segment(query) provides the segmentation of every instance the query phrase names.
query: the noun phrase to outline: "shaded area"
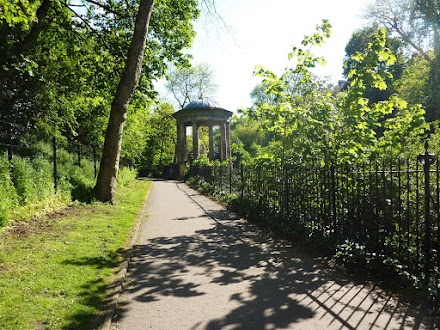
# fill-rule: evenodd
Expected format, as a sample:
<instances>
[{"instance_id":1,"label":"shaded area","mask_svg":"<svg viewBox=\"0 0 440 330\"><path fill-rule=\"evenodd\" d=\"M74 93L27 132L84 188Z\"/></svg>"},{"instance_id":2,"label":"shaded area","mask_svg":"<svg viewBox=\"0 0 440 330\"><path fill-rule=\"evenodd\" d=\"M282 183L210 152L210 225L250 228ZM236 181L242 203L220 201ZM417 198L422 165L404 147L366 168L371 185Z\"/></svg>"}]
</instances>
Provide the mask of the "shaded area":
<instances>
[{"instance_id":1,"label":"shaded area","mask_svg":"<svg viewBox=\"0 0 440 330\"><path fill-rule=\"evenodd\" d=\"M192 329L254 329L258 330L295 327L299 327L299 322L308 321L309 329L316 322L315 329L325 328L338 329L395 329L398 318L401 329L435 329L435 325L424 319L423 312L411 308L403 302L393 300L377 288L353 284L334 271L304 255L287 242L272 241L262 233L246 230L247 224L229 212L204 207L207 215L203 217L183 214L171 221L191 221L214 218L216 222L212 228L197 230L192 235L181 235L166 237L155 237L142 244L136 245L130 268L130 281L125 294L135 301L147 303L160 301L166 297L193 298L211 294L213 287L219 286L232 291L229 300L231 307L223 316L193 323ZM130 301L122 301L119 307L117 318L123 319L130 308ZM193 190L189 196L196 198ZM236 289L241 283L243 290ZM201 309L210 307L200 305Z\"/></svg>"}]
</instances>

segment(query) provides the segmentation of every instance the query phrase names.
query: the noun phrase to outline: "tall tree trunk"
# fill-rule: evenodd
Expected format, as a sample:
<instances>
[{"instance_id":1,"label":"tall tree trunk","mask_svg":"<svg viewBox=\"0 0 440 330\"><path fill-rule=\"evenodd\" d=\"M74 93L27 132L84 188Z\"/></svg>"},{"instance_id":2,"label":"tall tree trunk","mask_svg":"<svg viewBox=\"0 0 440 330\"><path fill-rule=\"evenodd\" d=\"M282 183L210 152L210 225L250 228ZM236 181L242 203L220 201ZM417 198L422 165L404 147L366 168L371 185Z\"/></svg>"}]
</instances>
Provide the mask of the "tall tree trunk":
<instances>
[{"instance_id":1,"label":"tall tree trunk","mask_svg":"<svg viewBox=\"0 0 440 330\"><path fill-rule=\"evenodd\" d=\"M433 32L434 38L434 53L436 58L439 58L440 56L440 22L437 21L432 24L434 33ZM440 20L440 17L439 18Z\"/></svg>"},{"instance_id":2,"label":"tall tree trunk","mask_svg":"<svg viewBox=\"0 0 440 330\"><path fill-rule=\"evenodd\" d=\"M37 10L36 15L37 20L30 30L28 34L20 46L24 51L28 51L32 49L35 45L39 35L43 31L46 18L50 7L53 0L43 0L40 6Z\"/></svg>"},{"instance_id":3,"label":"tall tree trunk","mask_svg":"<svg viewBox=\"0 0 440 330\"><path fill-rule=\"evenodd\" d=\"M101 201L115 203L116 180L118 172L124 124L126 119L127 109L132 97L134 91L138 84L140 78L148 30L149 23L154 4L154 0L140 0L140 2L133 35L126 61L125 67L118 86L112 103L108 126L106 132L104 145L97 182L95 186L95 190L96 198Z\"/></svg>"}]
</instances>

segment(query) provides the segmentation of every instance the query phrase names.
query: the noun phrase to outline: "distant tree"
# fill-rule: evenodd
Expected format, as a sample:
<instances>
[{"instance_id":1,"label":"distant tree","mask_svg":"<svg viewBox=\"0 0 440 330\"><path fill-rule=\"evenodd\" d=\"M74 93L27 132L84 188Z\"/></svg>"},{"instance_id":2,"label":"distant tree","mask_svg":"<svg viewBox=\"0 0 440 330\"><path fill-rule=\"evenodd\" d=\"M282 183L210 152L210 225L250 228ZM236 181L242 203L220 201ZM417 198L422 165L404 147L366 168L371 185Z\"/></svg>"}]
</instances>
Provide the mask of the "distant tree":
<instances>
[{"instance_id":1,"label":"distant tree","mask_svg":"<svg viewBox=\"0 0 440 330\"><path fill-rule=\"evenodd\" d=\"M274 96L266 91L267 87L265 83L258 83L252 90L250 94L251 99L254 104L263 104L261 103L275 104L276 101Z\"/></svg>"},{"instance_id":2,"label":"distant tree","mask_svg":"<svg viewBox=\"0 0 440 330\"><path fill-rule=\"evenodd\" d=\"M145 136L145 145L142 153L136 161L140 170L143 172L153 173L158 165L159 166L172 163L174 158L176 138L176 125L175 120L172 116L174 109L169 103L161 103L152 111L144 128Z\"/></svg>"},{"instance_id":3,"label":"distant tree","mask_svg":"<svg viewBox=\"0 0 440 330\"><path fill-rule=\"evenodd\" d=\"M430 68L431 63L426 60L422 55L415 54L406 64L401 78L395 83L395 87L398 94L412 105L421 104L426 109L428 105L428 95L427 91L429 88L428 84Z\"/></svg>"},{"instance_id":4,"label":"distant tree","mask_svg":"<svg viewBox=\"0 0 440 330\"><path fill-rule=\"evenodd\" d=\"M209 101L215 101L215 95L218 87L214 81L214 75L212 70L207 63L202 63L191 67L175 68L170 71L166 84L166 88L177 102L180 108L182 108L193 100L202 99Z\"/></svg>"},{"instance_id":5,"label":"distant tree","mask_svg":"<svg viewBox=\"0 0 440 330\"><path fill-rule=\"evenodd\" d=\"M366 16L375 22L385 27L397 37L401 39L404 44L421 56L429 63L429 73L427 77L428 81L426 85L426 117L429 121L440 119L440 11L440 2L437 0L421 0L417 1L409 0L377 0L368 9Z\"/></svg>"},{"instance_id":6,"label":"distant tree","mask_svg":"<svg viewBox=\"0 0 440 330\"><path fill-rule=\"evenodd\" d=\"M434 45L438 45L440 36L439 31L440 3L436 0L423 0L419 1L407 0L375 0L368 8L365 16L374 22L386 28L402 41L406 45L414 50L420 55L424 56L426 60L431 61L428 52Z\"/></svg>"},{"instance_id":7,"label":"distant tree","mask_svg":"<svg viewBox=\"0 0 440 330\"><path fill-rule=\"evenodd\" d=\"M419 18L424 21L427 26L432 30L433 44L436 57L440 56L440 1L436 0L419 0L414 2L414 16Z\"/></svg>"},{"instance_id":8,"label":"distant tree","mask_svg":"<svg viewBox=\"0 0 440 330\"><path fill-rule=\"evenodd\" d=\"M127 118L124 129L121 153L121 158L129 159L137 166L140 162L143 153L146 147L150 129L150 120L152 116L153 101L142 100L141 98L134 98L127 111Z\"/></svg>"},{"instance_id":9,"label":"distant tree","mask_svg":"<svg viewBox=\"0 0 440 330\"><path fill-rule=\"evenodd\" d=\"M255 148L259 146L266 146L268 142L269 137L268 133L264 131L257 120L250 117L249 115L243 114L242 116L234 118L231 124L232 139L232 143L236 143L241 145L246 152L252 155L256 154L255 153Z\"/></svg>"}]
</instances>

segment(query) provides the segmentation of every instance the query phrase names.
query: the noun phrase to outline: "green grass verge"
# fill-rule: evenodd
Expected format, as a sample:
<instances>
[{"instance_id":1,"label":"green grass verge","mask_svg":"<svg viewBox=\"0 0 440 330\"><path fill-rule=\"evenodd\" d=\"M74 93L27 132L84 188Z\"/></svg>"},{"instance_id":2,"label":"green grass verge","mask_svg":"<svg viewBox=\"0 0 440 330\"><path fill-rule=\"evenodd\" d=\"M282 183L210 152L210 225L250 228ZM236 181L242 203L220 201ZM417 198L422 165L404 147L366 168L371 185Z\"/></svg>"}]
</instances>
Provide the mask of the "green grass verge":
<instances>
[{"instance_id":1,"label":"green grass verge","mask_svg":"<svg viewBox=\"0 0 440 330\"><path fill-rule=\"evenodd\" d=\"M18 223L0 233L0 329L90 329L103 309L112 289L112 283L121 260L126 251L138 215L147 193L150 182L138 180L118 189L116 206L98 203L89 205L83 205L67 209L60 214L26 223Z\"/></svg>"}]
</instances>

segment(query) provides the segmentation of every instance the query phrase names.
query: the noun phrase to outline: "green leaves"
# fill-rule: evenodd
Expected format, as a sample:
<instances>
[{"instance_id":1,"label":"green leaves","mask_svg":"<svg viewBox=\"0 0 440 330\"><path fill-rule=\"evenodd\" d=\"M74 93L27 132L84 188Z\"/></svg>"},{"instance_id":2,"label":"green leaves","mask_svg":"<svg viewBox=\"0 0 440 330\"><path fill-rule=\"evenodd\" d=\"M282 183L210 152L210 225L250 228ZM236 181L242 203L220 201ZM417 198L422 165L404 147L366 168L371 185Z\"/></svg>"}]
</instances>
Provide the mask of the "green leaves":
<instances>
[{"instance_id":1,"label":"green leaves","mask_svg":"<svg viewBox=\"0 0 440 330\"><path fill-rule=\"evenodd\" d=\"M12 27L18 25L20 25L23 30L28 30L33 22L36 20L36 9L41 1L29 0L0 0L0 23L5 22L8 26Z\"/></svg>"},{"instance_id":2,"label":"green leaves","mask_svg":"<svg viewBox=\"0 0 440 330\"><path fill-rule=\"evenodd\" d=\"M334 94L326 84L311 73L311 69L324 62L322 58L313 56L311 47L322 45L330 33L330 24L324 21L316 33L305 37L300 47L294 47L288 56L295 64L280 76L260 66L256 67L255 74L263 78L262 84L254 91L254 106L246 113L255 118L272 139L268 146L259 149L259 154L263 159L269 154L284 161L295 158L313 157L323 159L335 159L339 162L352 162L381 153L398 153L405 149L407 144L425 132L427 127L423 117L424 110L420 107L409 107L407 102L394 95L383 101L371 102L365 95L367 89L387 90L387 83L392 77L390 69L397 59L387 47L387 37L384 29L376 31L371 40L362 51L357 52L350 57L349 85L347 91Z\"/></svg>"},{"instance_id":3,"label":"green leaves","mask_svg":"<svg viewBox=\"0 0 440 330\"><path fill-rule=\"evenodd\" d=\"M111 102L123 69L139 1L135 0L124 0L98 1L94 4L86 0L76 2L69 8L69 2L51 1L46 17L38 27L40 31L37 37L32 38L32 47L23 47L37 25L36 13L43 0L0 0L0 119L26 126L37 127L46 134L62 136L69 140L77 140L87 145L100 146L106 129ZM141 81L130 110L134 117L128 124L125 156L141 157L145 143L139 143L145 136L144 118L141 113L147 111L155 94L152 82L163 76L170 64L182 65L188 62L188 56L181 51L190 45L194 37L193 20L199 15L198 1L156 0L150 29ZM86 7L79 10L81 3Z\"/></svg>"},{"instance_id":4,"label":"green leaves","mask_svg":"<svg viewBox=\"0 0 440 330\"><path fill-rule=\"evenodd\" d=\"M323 19L321 23L321 25L316 25L316 28L317 32L313 34L308 36L306 35L302 41L301 44L303 46L318 46L322 45L325 41L326 39L330 38L331 34L331 31L332 27L328 19Z\"/></svg>"},{"instance_id":5,"label":"green leaves","mask_svg":"<svg viewBox=\"0 0 440 330\"><path fill-rule=\"evenodd\" d=\"M175 148L176 128L176 124L174 119L171 115L175 112L173 108L169 103L162 103L152 109L137 105L131 107L127 122L126 128L124 131L123 148L122 152L124 156L134 160L139 169L145 173L154 171L158 165L170 164L173 160Z\"/></svg>"},{"instance_id":6,"label":"green leaves","mask_svg":"<svg viewBox=\"0 0 440 330\"><path fill-rule=\"evenodd\" d=\"M323 58L314 56L311 50L312 47L321 46L330 35L331 31L331 26L328 21L324 20L321 25L317 25L317 32L309 36L305 36L300 47L294 47L287 57L296 64L291 68L287 70L280 76L261 66L256 67L254 74L263 78L262 83L255 91L256 103L247 113L258 121L262 128L271 134L272 140L268 147L260 150L260 154L264 156L270 149L276 157L285 160L289 157L311 151L309 143L319 141L327 129L331 129L335 127L328 119L332 108L333 96L326 90L325 83L314 76L310 71L317 66L325 63Z\"/></svg>"}]
</instances>

